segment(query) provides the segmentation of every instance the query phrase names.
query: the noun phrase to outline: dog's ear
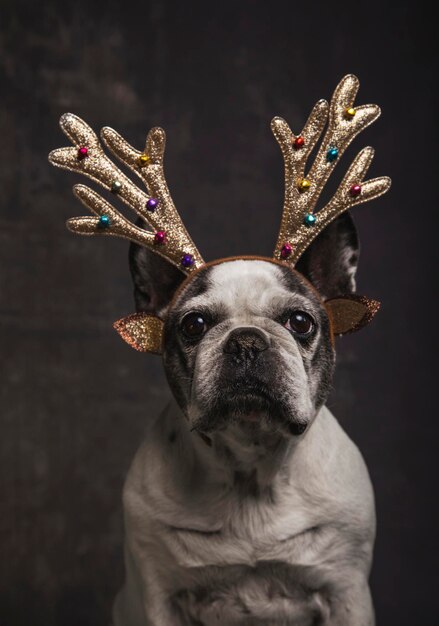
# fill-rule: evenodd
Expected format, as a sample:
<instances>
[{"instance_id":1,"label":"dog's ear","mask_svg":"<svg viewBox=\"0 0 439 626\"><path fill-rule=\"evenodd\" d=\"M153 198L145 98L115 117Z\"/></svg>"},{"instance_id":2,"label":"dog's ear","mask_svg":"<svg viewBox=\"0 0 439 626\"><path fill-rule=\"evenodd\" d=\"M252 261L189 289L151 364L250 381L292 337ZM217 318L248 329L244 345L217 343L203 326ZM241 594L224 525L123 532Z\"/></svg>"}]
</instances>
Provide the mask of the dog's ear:
<instances>
[{"instance_id":1,"label":"dog's ear","mask_svg":"<svg viewBox=\"0 0 439 626\"><path fill-rule=\"evenodd\" d=\"M152 251L142 246L131 243L129 251L129 264L134 286L134 296L137 313L125 317L114 323L114 327L125 342L138 351L160 354L161 350L163 327L162 317L164 312L170 303L178 287L185 278L185 274L165 259ZM143 225L142 221L138 220L136 225Z\"/></svg>"},{"instance_id":2,"label":"dog's ear","mask_svg":"<svg viewBox=\"0 0 439 626\"><path fill-rule=\"evenodd\" d=\"M169 305L176 290L185 278L185 274L163 257L144 247L131 243L129 253L129 259L130 269L134 285L134 297L137 312L143 312L159 316L162 311Z\"/></svg>"},{"instance_id":3,"label":"dog's ear","mask_svg":"<svg viewBox=\"0 0 439 626\"><path fill-rule=\"evenodd\" d=\"M332 330L335 335L340 335L356 331L368 324L375 315L379 308L379 302L362 296L354 295L356 287L355 276L357 268L359 255L359 238L351 215L346 212L340 216L324 229L316 238L300 259L296 265L296 269L306 277L321 294L325 300L325 305L331 321Z\"/></svg>"},{"instance_id":4,"label":"dog's ear","mask_svg":"<svg viewBox=\"0 0 439 626\"><path fill-rule=\"evenodd\" d=\"M306 277L321 294L326 299L353 293L356 288L355 276L357 268L359 255L359 240L356 228L350 214L346 211L325 228L316 238L298 261L295 268Z\"/></svg>"}]
</instances>

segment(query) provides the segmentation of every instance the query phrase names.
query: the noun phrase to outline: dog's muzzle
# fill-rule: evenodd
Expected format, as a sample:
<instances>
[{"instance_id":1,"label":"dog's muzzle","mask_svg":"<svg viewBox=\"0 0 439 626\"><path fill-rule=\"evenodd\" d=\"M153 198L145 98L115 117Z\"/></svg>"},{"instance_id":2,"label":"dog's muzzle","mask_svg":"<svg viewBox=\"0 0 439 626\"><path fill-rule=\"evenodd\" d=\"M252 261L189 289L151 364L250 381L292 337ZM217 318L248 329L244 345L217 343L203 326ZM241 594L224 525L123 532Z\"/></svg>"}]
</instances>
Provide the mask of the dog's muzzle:
<instances>
[{"instance_id":1,"label":"dog's muzzle","mask_svg":"<svg viewBox=\"0 0 439 626\"><path fill-rule=\"evenodd\" d=\"M218 387L219 391L215 398L204 407L203 416L197 424L197 430L211 431L224 428L232 420L255 423L263 416L273 424L281 426L294 435L302 434L306 428L307 424L292 421L291 408L284 400L284 393L278 387L278 379L279 373L276 366L276 354L273 350L270 336L261 329L253 326L244 326L232 329L224 340L222 347L223 355Z\"/></svg>"}]
</instances>

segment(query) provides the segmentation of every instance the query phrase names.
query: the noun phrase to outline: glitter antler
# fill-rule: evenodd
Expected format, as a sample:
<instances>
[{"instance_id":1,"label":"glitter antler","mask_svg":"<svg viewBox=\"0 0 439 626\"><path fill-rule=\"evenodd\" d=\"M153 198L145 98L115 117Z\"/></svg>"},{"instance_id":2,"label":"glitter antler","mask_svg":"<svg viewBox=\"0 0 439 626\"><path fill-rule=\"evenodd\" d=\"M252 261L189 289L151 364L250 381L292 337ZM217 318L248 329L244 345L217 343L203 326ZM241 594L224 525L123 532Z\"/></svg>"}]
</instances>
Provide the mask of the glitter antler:
<instances>
[{"instance_id":1,"label":"glitter antler","mask_svg":"<svg viewBox=\"0 0 439 626\"><path fill-rule=\"evenodd\" d=\"M187 232L171 198L165 179L163 167L163 158L165 146L165 132L160 128L153 128L148 134L143 154L132 147L113 129L106 127L101 130L101 140L117 158L145 182L149 195L140 190L106 155L95 133L84 121L68 112L60 118L60 127L75 146L55 150L50 153L49 160L55 166L84 174L116 195L142 218L155 232L150 232L131 223L128 219L101 196L85 185L78 184L73 187L74 194L99 218L89 216L70 218L67 222L68 228L73 232L85 235L107 235L123 237L153 250L187 273L203 264L202 258Z\"/></svg>"},{"instance_id":2,"label":"glitter antler","mask_svg":"<svg viewBox=\"0 0 439 626\"><path fill-rule=\"evenodd\" d=\"M374 152L370 146L360 151L352 163L332 199L320 210L314 214L314 208L324 186L333 170L336 163L356 135L378 118L381 109L376 105L363 105L354 108L354 100L359 87L359 80L353 75L346 75L335 89L330 106L325 100L321 100L315 105L301 134L295 137L286 121L276 116L271 123L272 131L280 145L285 165L285 194L282 220L278 239L273 256L277 259L287 260L294 265L315 237L332 221L339 215L353 206L380 196L390 188L391 180L387 177L381 177L362 182L371 163ZM306 161L321 135L327 122L327 129L315 159L308 173L305 174Z\"/></svg>"}]
</instances>

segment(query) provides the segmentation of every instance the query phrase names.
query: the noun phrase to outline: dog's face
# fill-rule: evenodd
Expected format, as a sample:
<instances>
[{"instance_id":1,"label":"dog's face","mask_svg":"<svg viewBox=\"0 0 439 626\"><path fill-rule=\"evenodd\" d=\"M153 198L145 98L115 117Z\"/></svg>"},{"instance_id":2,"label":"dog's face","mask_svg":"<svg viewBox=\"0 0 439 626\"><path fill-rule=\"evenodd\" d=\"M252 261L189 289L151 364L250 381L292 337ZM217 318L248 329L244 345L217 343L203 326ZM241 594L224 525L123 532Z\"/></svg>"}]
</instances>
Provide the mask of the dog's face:
<instances>
[{"instance_id":1,"label":"dog's face","mask_svg":"<svg viewBox=\"0 0 439 626\"><path fill-rule=\"evenodd\" d=\"M262 260L232 260L201 269L180 293L166 317L163 358L169 383L192 428L207 433L227 428L231 422L246 424L252 422L266 430L281 431L287 436L302 434L326 398L333 370L334 356L330 335L329 321L322 301L311 286L294 270Z\"/></svg>"},{"instance_id":2,"label":"dog's face","mask_svg":"<svg viewBox=\"0 0 439 626\"><path fill-rule=\"evenodd\" d=\"M144 249L133 246L131 250L131 267L134 280L137 310L157 314L165 319L163 350L164 365L170 386L192 429L208 435L231 428L253 433L257 429L289 438L302 436L327 397L334 369L334 352L330 334L330 324L321 295L328 297L353 291L358 249L358 242L351 217L345 214L324 231L302 258L296 271L287 266L256 259L229 260L203 268L182 285L183 277L177 269ZM171 298L179 285L177 297Z\"/></svg>"}]
</instances>

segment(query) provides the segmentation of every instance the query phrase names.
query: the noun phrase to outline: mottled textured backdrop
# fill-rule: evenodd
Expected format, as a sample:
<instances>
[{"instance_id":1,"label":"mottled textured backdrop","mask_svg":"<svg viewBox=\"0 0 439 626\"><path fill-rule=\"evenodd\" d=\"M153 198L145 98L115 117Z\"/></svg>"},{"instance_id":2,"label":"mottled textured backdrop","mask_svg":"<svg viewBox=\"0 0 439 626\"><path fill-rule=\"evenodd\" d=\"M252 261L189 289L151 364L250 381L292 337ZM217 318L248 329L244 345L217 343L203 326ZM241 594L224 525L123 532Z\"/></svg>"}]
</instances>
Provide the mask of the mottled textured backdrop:
<instances>
[{"instance_id":1,"label":"mottled textured backdrop","mask_svg":"<svg viewBox=\"0 0 439 626\"><path fill-rule=\"evenodd\" d=\"M0 44L0 183L0 254L1 394L0 467L1 471L0 626L107 626L113 596L123 580L121 487L149 415L163 407L168 394L159 359L129 350L110 327L115 319L133 310L126 242L75 237L64 228L65 218L82 213L69 188L78 178L47 165L48 150L67 144L56 124L61 112L74 111L96 128L110 124L141 148L147 128L159 124L167 130L166 174L176 203L205 259L241 253L271 254L281 213L283 186L282 158L268 126L272 115L282 115L299 131L314 101L329 96L342 74L356 72L362 85L358 102L379 102L384 116L353 143L340 170L361 146L371 144L378 150L370 175L389 174L394 180L389 195L354 210L363 244L358 290L383 302L382 310L372 325L358 335L339 340L338 369L330 406L365 455L376 491L378 533L371 581L379 625L394 626L437 624L437 488L433 488L438 429L434 412L437 310L432 291L437 265L436 245L433 241L436 207L433 130L435 75L431 18L412 4L366 3L165 2L15 2L2 0Z\"/></svg>"}]
</instances>

